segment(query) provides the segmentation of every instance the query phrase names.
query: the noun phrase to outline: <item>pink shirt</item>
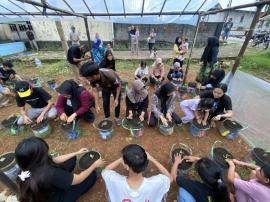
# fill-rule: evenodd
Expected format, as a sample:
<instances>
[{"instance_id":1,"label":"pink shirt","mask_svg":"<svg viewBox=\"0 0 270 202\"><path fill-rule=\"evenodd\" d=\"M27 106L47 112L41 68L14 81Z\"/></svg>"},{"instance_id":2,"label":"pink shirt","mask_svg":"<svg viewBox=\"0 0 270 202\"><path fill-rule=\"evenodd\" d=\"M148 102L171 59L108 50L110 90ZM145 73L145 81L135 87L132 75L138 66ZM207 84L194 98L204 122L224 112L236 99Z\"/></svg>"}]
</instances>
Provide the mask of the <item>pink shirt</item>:
<instances>
[{"instance_id":1,"label":"pink shirt","mask_svg":"<svg viewBox=\"0 0 270 202\"><path fill-rule=\"evenodd\" d=\"M257 179L253 179L249 181L245 181L240 179L234 179L234 183L235 191L237 202L266 202L270 201L270 188L264 185L257 181Z\"/></svg>"}]
</instances>

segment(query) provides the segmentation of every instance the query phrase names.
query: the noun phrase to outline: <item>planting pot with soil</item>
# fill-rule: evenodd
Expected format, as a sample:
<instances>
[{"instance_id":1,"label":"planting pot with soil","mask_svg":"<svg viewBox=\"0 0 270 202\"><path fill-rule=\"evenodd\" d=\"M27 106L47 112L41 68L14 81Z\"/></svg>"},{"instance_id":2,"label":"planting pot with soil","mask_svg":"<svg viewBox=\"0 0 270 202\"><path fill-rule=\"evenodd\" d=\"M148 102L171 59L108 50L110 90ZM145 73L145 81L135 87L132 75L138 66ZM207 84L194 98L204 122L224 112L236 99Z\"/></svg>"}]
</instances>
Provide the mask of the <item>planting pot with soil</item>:
<instances>
[{"instance_id":1,"label":"planting pot with soil","mask_svg":"<svg viewBox=\"0 0 270 202\"><path fill-rule=\"evenodd\" d=\"M133 138L137 138L143 135L143 131L144 127L143 123L138 119L140 118L136 118L130 119L126 118L124 119L123 119L122 123L122 127L125 129L129 130L131 135Z\"/></svg>"},{"instance_id":2,"label":"planting pot with soil","mask_svg":"<svg viewBox=\"0 0 270 202\"><path fill-rule=\"evenodd\" d=\"M49 123L48 119L44 119L42 122L38 123L32 123L30 126L31 129L34 135L34 136L42 138L44 138L48 137L51 133L51 127Z\"/></svg>"},{"instance_id":3,"label":"planting pot with soil","mask_svg":"<svg viewBox=\"0 0 270 202\"><path fill-rule=\"evenodd\" d=\"M61 123L61 128L62 130L68 138L68 139L73 140L77 139L79 136L81 132L78 126L77 120L76 122L75 119L72 123L68 123L64 122Z\"/></svg>"},{"instance_id":4,"label":"planting pot with soil","mask_svg":"<svg viewBox=\"0 0 270 202\"><path fill-rule=\"evenodd\" d=\"M197 120L193 120L190 126L189 131L192 136L197 137L203 137L207 135L207 132L210 128L210 124L209 122L206 126L202 126L204 125L198 123Z\"/></svg>"},{"instance_id":5,"label":"planting pot with soil","mask_svg":"<svg viewBox=\"0 0 270 202\"><path fill-rule=\"evenodd\" d=\"M90 166L94 164L94 162L101 158L101 154L99 152L92 150L89 151L81 156L78 163L78 166L81 171L85 170L90 167ZM97 170L99 171L100 169L98 168Z\"/></svg>"},{"instance_id":6,"label":"planting pot with soil","mask_svg":"<svg viewBox=\"0 0 270 202\"><path fill-rule=\"evenodd\" d=\"M227 137L229 139L236 139L234 138L238 137L239 132L247 128L247 126L245 127L243 127L243 125L236 121L228 119L226 119L226 120L222 122L221 127L220 125L219 130L220 134L224 137Z\"/></svg>"},{"instance_id":7,"label":"planting pot with soil","mask_svg":"<svg viewBox=\"0 0 270 202\"><path fill-rule=\"evenodd\" d=\"M97 123L94 122L93 125L95 129L96 127L97 131L98 129L99 135L103 140L107 140L111 138L113 134L113 124L112 120L106 119L102 120L96 120Z\"/></svg>"},{"instance_id":8,"label":"planting pot with soil","mask_svg":"<svg viewBox=\"0 0 270 202\"><path fill-rule=\"evenodd\" d=\"M56 82L53 78L52 80L47 81L48 87L49 89L54 90L55 90L56 86Z\"/></svg>"},{"instance_id":9,"label":"planting pot with soil","mask_svg":"<svg viewBox=\"0 0 270 202\"><path fill-rule=\"evenodd\" d=\"M256 147L254 148L248 152L248 153L245 158L245 161L252 164L255 164L261 167L266 164L270 164L270 152L265 150L261 148Z\"/></svg>"},{"instance_id":10,"label":"planting pot with soil","mask_svg":"<svg viewBox=\"0 0 270 202\"><path fill-rule=\"evenodd\" d=\"M217 141L212 145L211 154L211 158L216 162L224 169L228 169L229 166L227 162L226 163L226 159L232 159L234 158L232 154L225 149L223 143L221 141Z\"/></svg>"},{"instance_id":11,"label":"planting pot with soil","mask_svg":"<svg viewBox=\"0 0 270 202\"><path fill-rule=\"evenodd\" d=\"M171 121L169 121L167 126L163 125L163 124L160 120L159 123L159 129L160 133L166 136L171 135L174 131L174 123Z\"/></svg>"},{"instance_id":12,"label":"planting pot with soil","mask_svg":"<svg viewBox=\"0 0 270 202\"><path fill-rule=\"evenodd\" d=\"M8 118L3 120L1 123L2 126L7 130L8 130L11 135L16 135L24 129L24 127L22 124L21 126L17 125L17 121L19 117L18 115L13 115L9 117Z\"/></svg>"},{"instance_id":13,"label":"planting pot with soil","mask_svg":"<svg viewBox=\"0 0 270 202\"><path fill-rule=\"evenodd\" d=\"M33 78L29 80L29 84L33 87L42 87L39 77L35 78Z\"/></svg>"},{"instance_id":14,"label":"planting pot with soil","mask_svg":"<svg viewBox=\"0 0 270 202\"><path fill-rule=\"evenodd\" d=\"M181 158L192 155L192 150L187 145L180 143L176 144L173 144L170 151L170 162L174 163L175 159L176 154L177 155L181 156ZM185 171L188 171L192 166L192 162L188 162L185 160L184 159L180 165L179 163L178 169Z\"/></svg>"},{"instance_id":15,"label":"planting pot with soil","mask_svg":"<svg viewBox=\"0 0 270 202\"><path fill-rule=\"evenodd\" d=\"M13 152L9 152L2 154L0 157L0 170L7 176L12 180L15 181L19 172L19 168L16 162L15 157L15 153Z\"/></svg>"}]
</instances>

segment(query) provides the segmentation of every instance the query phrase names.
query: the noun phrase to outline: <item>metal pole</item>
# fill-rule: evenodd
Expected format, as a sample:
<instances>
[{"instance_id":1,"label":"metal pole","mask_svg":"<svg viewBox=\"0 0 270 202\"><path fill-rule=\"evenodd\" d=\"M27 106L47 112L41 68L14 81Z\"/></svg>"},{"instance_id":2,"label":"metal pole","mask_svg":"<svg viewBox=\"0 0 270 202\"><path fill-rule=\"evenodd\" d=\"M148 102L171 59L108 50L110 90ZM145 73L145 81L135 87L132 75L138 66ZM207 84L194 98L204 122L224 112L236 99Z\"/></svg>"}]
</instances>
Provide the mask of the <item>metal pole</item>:
<instances>
[{"instance_id":1,"label":"metal pole","mask_svg":"<svg viewBox=\"0 0 270 202\"><path fill-rule=\"evenodd\" d=\"M90 35L89 29L88 22L87 18L84 18L85 27L88 41L90 51L92 60L93 59L92 50L91 52L92 48L92 45Z\"/></svg>"},{"instance_id":2,"label":"metal pole","mask_svg":"<svg viewBox=\"0 0 270 202\"><path fill-rule=\"evenodd\" d=\"M198 15L198 18L196 26L196 31L195 31L193 40L192 45L190 51L190 53L188 59L185 73L183 81L183 84L185 84L187 77L189 69L189 68L191 61L192 52L195 45L196 40L198 32L200 22L201 16L202 15Z\"/></svg>"},{"instance_id":3,"label":"metal pole","mask_svg":"<svg viewBox=\"0 0 270 202\"><path fill-rule=\"evenodd\" d=\"M164 0L163 4L159 13L159 18L161 16L163 9L166 3L166 0Z\"/></svg>"},{"instance_id":4,"label":"metal pole","mask_svg":"<svg viewBox=\"0 0 270 202\"><path fill-rule=\"evenodd\" d=\"M187 8L191 1L192 0L189 0L189 1L186 5L181 13L180 12L179 19L184 11L185 13L186 8Z\"/></svg>"},{"instance_id":5,"label":"metal pole","mask_svg":"<svg viewBox=\"0 0 270 202\"><path fill-rule=\"evenodd\" d=\"M68 51L68 48L67 41L66 41L63 29L61 22L62 21L56 20L55 22L58 33L61 41L62 47L64 50L66 55Z\"/></svg>"},{"instance_id":6,"label":"metal pole","mask_svg":"<svg viewBox=\"0 0 270 202\"><path fill-rule=\"evenodd\" d=\"M263 5L259 5L258 7L257 5L257 9L256 11L253 19L248 32L246 36L245 40L240 50L238 55L235 60L235 62L234 64L231 73L233 77L240 63L240 61L243 56L251 38L253 34L254 29L258 20L259 20L260 14L263 7Z\"/></svg>"}]
</instances>

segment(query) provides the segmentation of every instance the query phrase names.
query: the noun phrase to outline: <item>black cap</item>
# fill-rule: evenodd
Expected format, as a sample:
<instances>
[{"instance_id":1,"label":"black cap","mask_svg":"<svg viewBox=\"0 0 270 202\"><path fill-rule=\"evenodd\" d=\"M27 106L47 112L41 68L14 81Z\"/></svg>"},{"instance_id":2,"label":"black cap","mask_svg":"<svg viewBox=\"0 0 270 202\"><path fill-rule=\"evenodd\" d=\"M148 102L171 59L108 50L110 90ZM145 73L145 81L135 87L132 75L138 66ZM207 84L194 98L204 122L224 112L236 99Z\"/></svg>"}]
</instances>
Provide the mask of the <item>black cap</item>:
<instances>
[{"instance_id":1,"label":"black cap","mask_svg":"<svg viewBox=\"0 0 270 202\"><path fill-rule=\"evenodd\" d=\"M85 63L81 66L80 71L80 75L84 77L90 76L94 76L92 75L98 74L98 70L99 68L98 64L92 61L89 61Z\"/></svg>"},{"instance_id":2,"label":"black cap","mask_svg":"<svg viewBox=\"0 0 270 202\"><path fill-rule=\"evenodd\" d=\"M31 92L30 88L30 84L28 82L24 81L18 81L15 86L15 91L18 93L19 97L26 97L30 96Z\"/></svg>"},{"instance_id":3,"label":"black cap","mask_svg":"<svg viewBox=\"0 0 270 202\"><path fill-rule=\"evenodd\" d=\"M13 64L9 61L5 61L1 64L4 66L8 66L10 68L14 67L13 66Z\"/></svg>"}]
</instances>

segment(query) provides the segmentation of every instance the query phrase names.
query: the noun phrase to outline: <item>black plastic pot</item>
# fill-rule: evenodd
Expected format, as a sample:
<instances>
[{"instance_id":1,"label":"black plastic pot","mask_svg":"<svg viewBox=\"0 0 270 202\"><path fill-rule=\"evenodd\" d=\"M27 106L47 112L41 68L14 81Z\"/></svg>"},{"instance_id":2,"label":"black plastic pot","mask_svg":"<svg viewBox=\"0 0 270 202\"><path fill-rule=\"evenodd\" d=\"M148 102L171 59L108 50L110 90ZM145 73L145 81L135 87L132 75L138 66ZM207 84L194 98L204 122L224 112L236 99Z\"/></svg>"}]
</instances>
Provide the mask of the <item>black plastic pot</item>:
<instances>
[{"instance_id":1,"label":"black plastic pot","mask_svg":"<svg viewBox=\"0 0 270 202\"><path fill-rule=\"evenodd\" d=\"M85 170L91 166L94 162L98 160L101 156L99 152L91 150L92 151L90 151L86 153L80 158L79 163L79 169L81 170Z\"/></svg>"}]
</instances>

